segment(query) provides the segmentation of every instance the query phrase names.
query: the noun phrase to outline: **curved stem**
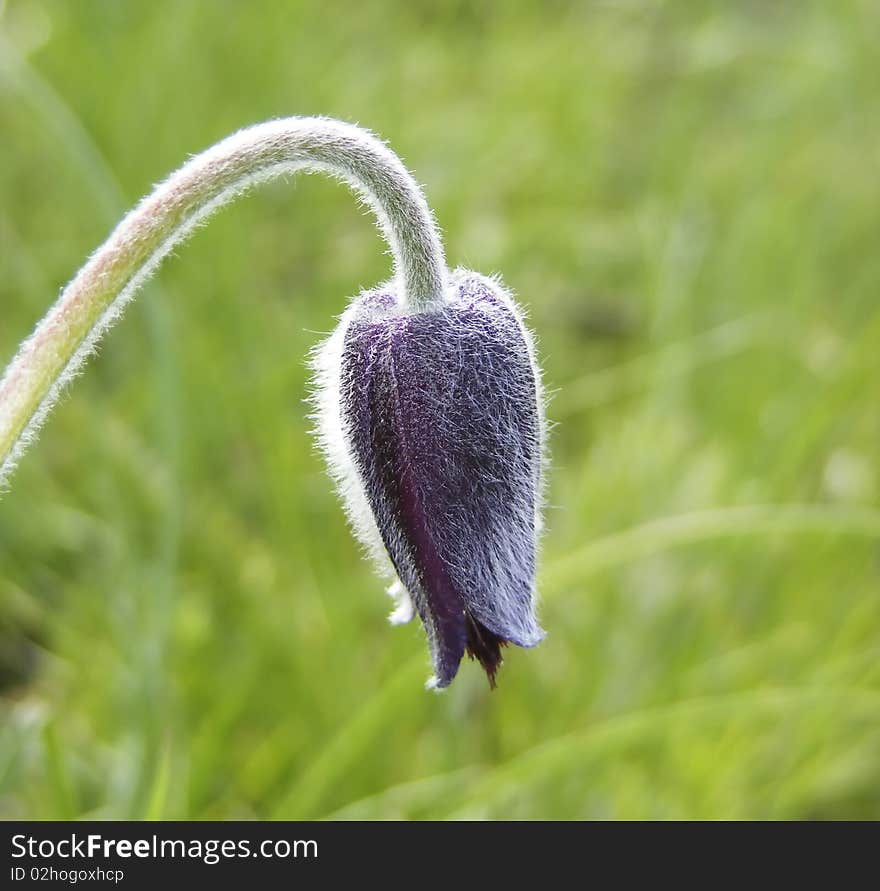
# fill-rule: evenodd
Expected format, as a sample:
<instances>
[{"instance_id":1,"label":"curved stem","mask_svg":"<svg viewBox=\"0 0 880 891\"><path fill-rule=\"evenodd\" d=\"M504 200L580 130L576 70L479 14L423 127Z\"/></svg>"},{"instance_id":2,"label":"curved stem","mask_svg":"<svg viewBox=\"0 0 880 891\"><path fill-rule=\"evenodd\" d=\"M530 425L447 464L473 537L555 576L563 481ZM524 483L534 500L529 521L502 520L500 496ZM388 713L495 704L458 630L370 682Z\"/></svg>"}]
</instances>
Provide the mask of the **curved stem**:
<instances>
[{"instance_id":1,"label":"curved stem","mask_svg":"<svg viewBox=\"0 0 880 891\"><path fill-rule=\"evenodd\" d=\"M189 161L137 205L119 224L104 244L92 255L20 349L0 380L0 486L5 481L22 451L33 438L61 390L130 300L166 254L214 211L256 183L301 170L327 172L347 182L372 209L392 252L401 303L414 311L427 311L442 304L446 275L445 259L439 233L420 188L395 154L374 136L356 126L325 118L290 118L271 121L239 131Z\"/></svg>"}]
</instances>

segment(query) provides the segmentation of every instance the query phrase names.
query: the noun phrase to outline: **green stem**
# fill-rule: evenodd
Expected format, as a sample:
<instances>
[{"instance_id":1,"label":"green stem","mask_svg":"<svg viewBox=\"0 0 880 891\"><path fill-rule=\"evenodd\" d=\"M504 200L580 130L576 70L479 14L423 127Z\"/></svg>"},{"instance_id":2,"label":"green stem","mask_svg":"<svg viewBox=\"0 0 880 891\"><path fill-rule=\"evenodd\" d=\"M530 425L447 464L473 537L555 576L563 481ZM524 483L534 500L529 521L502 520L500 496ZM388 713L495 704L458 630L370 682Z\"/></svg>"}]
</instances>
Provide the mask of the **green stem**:
<instances>
[{"instance_id":1,"label":"green stem","mask_svg":"<svg viewBox=\"0 0 880 891\"><path fill-rule=\"evenodd\" d=\"M102 335L166 255L214 211L255 184L300 170L327 172L347 182L373 210L393 254L400 302L413 311L427 311L443 303L447 270L439 232L418 185L394 153L375 137L355 126L324 118L289 118L260 124L240 131L192 159L131 211L76 275L7 368L0 383L0 486L6 481L22 451L34 437L67 381L74 375Z\"/></svg>"}]
</instances>

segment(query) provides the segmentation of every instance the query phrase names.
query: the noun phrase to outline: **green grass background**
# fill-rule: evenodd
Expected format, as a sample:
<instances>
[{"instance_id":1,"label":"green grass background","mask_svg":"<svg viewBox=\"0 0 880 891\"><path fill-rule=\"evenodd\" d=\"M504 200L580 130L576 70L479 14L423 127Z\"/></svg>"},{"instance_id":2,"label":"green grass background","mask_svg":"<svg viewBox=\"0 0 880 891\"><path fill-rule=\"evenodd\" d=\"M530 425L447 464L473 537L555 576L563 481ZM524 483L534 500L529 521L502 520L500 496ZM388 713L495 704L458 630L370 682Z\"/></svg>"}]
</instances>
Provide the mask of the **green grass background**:
<instances>
[{"instance_id":1,"label":"green grass background","mask_svg":"<svg viewBox=\"0 0 880 891\"><path fill-rule=\"evenodd\" d=\"M0 5L0 352L5 360L124 209L188 156L238 127L273 116L321 113L359 122L383 134L417 174L444 229L450 262L502 274L531 314L551 394L553 464L540 581L546 640L536 651L509 650L496 693L471 663L443 696L424 691L429 662L421 628L386 625L390 602L356 546L308 433L305 356L354 293L387 277L389 263L372 225L340 186L313 176L268 186L226 210L169 261L72 387L0 501L0 817L127 818L479 817L498 818L880 818L880 158L880 4L865 2L378 3L11 0Z\"/></svg>"}]
</instances>

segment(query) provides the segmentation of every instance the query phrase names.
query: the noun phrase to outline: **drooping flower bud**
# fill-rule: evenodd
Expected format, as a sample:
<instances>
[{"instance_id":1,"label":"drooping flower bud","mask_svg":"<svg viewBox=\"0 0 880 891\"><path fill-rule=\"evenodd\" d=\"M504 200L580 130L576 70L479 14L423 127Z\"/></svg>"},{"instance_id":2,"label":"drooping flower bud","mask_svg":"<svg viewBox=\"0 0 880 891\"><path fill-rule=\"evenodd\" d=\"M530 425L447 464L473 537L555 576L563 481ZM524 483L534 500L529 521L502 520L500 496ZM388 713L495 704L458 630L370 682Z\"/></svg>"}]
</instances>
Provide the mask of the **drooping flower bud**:
<instances>
[{"instance_id":1,"label":"drooping flower bud","mask_svg":"<svg viewBox=\"0 0 880 891\"><path fill-rule=\"evenodd\" d=\"M335 332L316 354L319 435L358 537L396 578L391 590L400 601L391 621L406 621L417 611L426 629L435 673L431 685L444 688L454 679L465 652L480 661L493 687L504 644L532 647L544 637L534 615L536 540L538 536L544 428L540 381L531 341L512 299L497 282L471 272L454 272L442 307L420 312L402 308L392 285L363 293L351 303Z\"/></svg>"}]
</instances>

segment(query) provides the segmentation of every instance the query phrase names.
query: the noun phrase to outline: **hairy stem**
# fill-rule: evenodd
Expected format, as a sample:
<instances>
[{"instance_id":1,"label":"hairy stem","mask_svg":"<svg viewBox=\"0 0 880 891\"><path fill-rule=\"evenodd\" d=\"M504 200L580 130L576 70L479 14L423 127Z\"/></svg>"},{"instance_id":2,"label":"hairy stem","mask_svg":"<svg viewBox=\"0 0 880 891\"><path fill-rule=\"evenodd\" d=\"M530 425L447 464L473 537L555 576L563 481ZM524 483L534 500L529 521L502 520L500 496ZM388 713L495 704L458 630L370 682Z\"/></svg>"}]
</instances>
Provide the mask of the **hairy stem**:
<instances>
[{"instance_id":1,"label":"hairy stem","mask_svg":"<svg viewBox=\"0 0 880 891\"><path fill-rule=\"evenodd\" d=\"M123 220L68 285L7 368L0 383L0 487L5 482L21 452L33 438L66 382L73 376L103 334L166 254L214 211L256 183L301 170L327 172L347 182L372 209L392 250L400 300L414 311L426 311L442 303L446 277L445 261L439 232L418 185L394 153L372 135L356 126L324 118L290 118L271 121L239 131L192 159L139 203Z\"/></svg>"}]
</instances>

